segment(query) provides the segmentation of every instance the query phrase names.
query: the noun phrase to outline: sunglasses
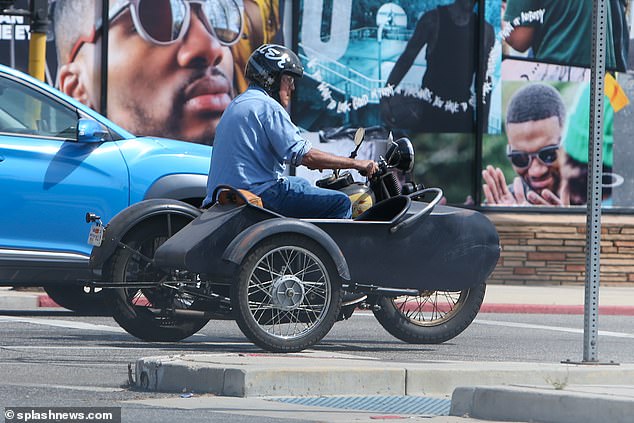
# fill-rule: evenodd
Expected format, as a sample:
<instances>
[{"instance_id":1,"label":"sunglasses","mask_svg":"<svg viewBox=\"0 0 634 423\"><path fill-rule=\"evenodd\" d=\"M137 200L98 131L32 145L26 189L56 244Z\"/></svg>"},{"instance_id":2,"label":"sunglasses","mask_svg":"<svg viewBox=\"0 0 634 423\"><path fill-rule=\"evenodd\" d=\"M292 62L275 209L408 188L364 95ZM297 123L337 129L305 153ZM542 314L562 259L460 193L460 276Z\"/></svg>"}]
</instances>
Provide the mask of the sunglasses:
<instances>
[{"instance_id":1,"label":"sunglasses","mask_svg":"<svg viewBox=\"0 0 634 423\"><path fill-rule=\"evenodd\" d=\"M115 0L109 14L109 21L113 22L129 8L136 32L145 40L154 44L164 46L173 44L183 39L189 28L193 12L198 16L207 30L221 45L230 46L238 42L241 36L243 27L243 0ZM86 43L94 43L100 34L102 25L100 21L90 34L79 38L71 50L69 57L69 62L73 61L82 45ZM192 12L192 4L200 6Z\"/></svg>"},{"instance_id":2,"label":"sunglasses","mask_svg":"<svg viewBox=\"0 0 634 423\"><path fill-rule=\"evenodd\" d=\"M291 90L295 89L295 78L292 76L287 74L283 74L281 78L283 82L285 80Z\"/></svg>"},{"instance_id":3,"label":"sunglasses","mask_svg":"<svg viewBox=\"0 0 634 423\"><path fill-rule=\"evenodd\" d=\"M510 145L507 145L507 156L515 167L522 168L526 168L531 165L533 158L538 158L540 162L547 166L551 166L557 159L558 155L558 151L560 148L560 144L547 146L534 153L529 153L521 151L513 150Z\"/></svg>"}]
</instances>

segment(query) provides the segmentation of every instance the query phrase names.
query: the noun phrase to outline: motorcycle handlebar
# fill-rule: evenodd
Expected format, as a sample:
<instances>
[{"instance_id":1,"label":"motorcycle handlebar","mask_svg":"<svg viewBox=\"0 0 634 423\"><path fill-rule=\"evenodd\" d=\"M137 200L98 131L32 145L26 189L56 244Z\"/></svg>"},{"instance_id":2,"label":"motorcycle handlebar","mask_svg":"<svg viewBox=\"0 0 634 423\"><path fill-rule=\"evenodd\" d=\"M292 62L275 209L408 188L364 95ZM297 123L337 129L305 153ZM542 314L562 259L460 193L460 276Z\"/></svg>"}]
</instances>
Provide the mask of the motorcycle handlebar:
<instances>
[{"instance_id":1,"label":"motorcycle handlebar","mask_svg":"<svg viewBox=\"0 0 634 423\"><path fill-rule=\"evenodd\" d=\"M387 174L388 170L388 166L387 163L383 157L380 157L376 162L378 166L378 171L373 174L372 178L376 179L381 177L386 174Z\"/></svg>"},{"instance_id":2,"label":"motorcycle handlebar","mask_svg":"<svg viewBox=\"0 0 634 423\"><path fill-rule=\"evenodd\" d=\"M421 196L428 192L435 192L436 194L433 200L423 209L414 215L390 228L390 232L394 233L402 229L410 226L430 214L435 207L441 200L443 196L443 191L439 188L427 188L415 192L407 196L412 199Z\"/></svg>"}]
</instances>

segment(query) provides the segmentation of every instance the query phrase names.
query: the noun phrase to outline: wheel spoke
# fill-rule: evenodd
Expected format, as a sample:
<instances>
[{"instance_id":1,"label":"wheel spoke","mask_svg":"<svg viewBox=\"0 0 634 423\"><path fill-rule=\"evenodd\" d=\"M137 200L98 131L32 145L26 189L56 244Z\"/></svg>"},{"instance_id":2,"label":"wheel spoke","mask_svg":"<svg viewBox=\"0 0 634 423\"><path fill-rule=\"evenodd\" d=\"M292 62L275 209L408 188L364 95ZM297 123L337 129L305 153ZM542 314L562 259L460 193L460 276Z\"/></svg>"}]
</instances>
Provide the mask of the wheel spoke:
<instances>
[{"instance_id":1,"label":"wheel spoke","mask_svg":"<svg viewBox=\"0 0 634 423\"><path fill-rule=\"evenodd\" d=\"M268 282L261 282L258 277L254 274L253 273L252 279L256 279L257 283L250 283L249 286L249 297L253 294L258 291L262 293L268 297L271 297L271 294L268 288L272 285L272 282L266 281Z\"/></svg>"},{"instance_id":2,"label":"wheel spoke","mask_svg":"<svg viewBox=\"0 0 634 423\"><path fill-rule=\"evenodd\" d=\"M250 308L254 313L261 312L260 314L267 310L271 310L275 308L275 307L268 302L264 302L258 301L256 302L255 301L248 303L250 304Z\"/></svg>"},{"instance_id":3,"label":"wheel spoke","mask_svg":"<svg viewBox=\"0 0 634 423\"><path fill-rule=\"evenodd\" d=\"M318 263L313 262L309 264L301 267L303 268L299 270L296 272L292 274L297 277L301 280L304 280L306 276L304 275L320 271L320 267Z\"/></svg>"},{"instance_id":4,"label":"wheel spoke","mask_svg":"<svg viewBox=\"0 0 634 423\"><path fill-rule=\"evenodd\" d=\"M427 291L418 296L408 296L395 298L392 301L397 311L404 317L415 324L426 325L435 325L449 318L460 309L464 300L462 295L462 291Z\"/></svg>"}]
</instances>

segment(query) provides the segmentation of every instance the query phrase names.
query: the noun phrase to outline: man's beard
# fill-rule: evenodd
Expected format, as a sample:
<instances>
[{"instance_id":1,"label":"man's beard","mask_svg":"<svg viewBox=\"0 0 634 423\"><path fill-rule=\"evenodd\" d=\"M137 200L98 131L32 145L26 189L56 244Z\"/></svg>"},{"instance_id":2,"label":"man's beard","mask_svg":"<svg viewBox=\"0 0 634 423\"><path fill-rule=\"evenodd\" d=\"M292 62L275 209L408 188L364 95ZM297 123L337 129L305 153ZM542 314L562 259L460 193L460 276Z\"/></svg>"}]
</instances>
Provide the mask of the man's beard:
<instances>
[{"instance_id":1,"label":"man's beard","mask_svg":"<svg viewBox=\"0 0 634 423\"><path fill-rule=\"evenodd\" d=\"M141 102L129 100L124 108L130 112L129 117L133 122L130 128L125 128L132 131L137 135L159 136L160 137L186 141L206 145L213 145L215 133L214 119L218 118L217 113L211 113L204 118L208 119L209 125L205 126L201 133L188 136L184 135L183 121L184 113L184 105L187 100L185 92L188 86L198 79L205 75L205 71L195 71L186 82L183 83L176 91L171 102L164 105L168 113L162 114L163 117L152 115L151 111L143 107ZM210 72L226 77L219 69L214 69Z\"/></svg>"}]
</instances>

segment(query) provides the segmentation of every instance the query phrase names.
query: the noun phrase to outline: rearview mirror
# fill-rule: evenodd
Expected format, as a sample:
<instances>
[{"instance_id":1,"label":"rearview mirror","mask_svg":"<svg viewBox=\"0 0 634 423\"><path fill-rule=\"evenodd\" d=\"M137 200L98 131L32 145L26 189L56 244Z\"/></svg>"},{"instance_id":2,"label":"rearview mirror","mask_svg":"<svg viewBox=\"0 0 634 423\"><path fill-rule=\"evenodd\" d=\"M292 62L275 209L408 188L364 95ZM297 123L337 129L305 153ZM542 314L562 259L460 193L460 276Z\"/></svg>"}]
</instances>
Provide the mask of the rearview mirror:
<instances>
[{"instance_id":1,"label":"rearview mirror","mask_svg":"<svg viewBox=\"0 0 634 423\"><path fill-rule=\"evenodd\" d=\"M107 129L103 127L100 123L94 120L85 118L80 118L78 122L77 129L77 138L78 142L87 143L98 143L107 141L112 139Z\"/></svg>"},{"instance_id":2,"label":"rearview mirror","mask_svg":"<svg viewBox=\"0 0 634 423\"><path fill-rule=\"evenodd\" d=\"M356 147L350 155L350 158L356 158L359 148L363 141L365 133L365 128L361 127L356 130L354 137L354 143Z\"/></svg>"},{"instance_id":3,"label":"rearview mirror","mask_svg":"<svg viewBox=\"0 0 634 423\"><path fill-rule=\"evenodd\" d=\"M362 142L364 138L365 133L365 129L363 127L359 127L355 133L354 138L354 142L356 146L359 146Z\"/></svg>"}]
</instances>

